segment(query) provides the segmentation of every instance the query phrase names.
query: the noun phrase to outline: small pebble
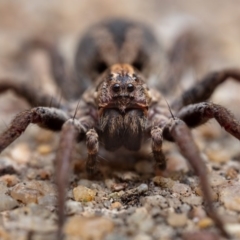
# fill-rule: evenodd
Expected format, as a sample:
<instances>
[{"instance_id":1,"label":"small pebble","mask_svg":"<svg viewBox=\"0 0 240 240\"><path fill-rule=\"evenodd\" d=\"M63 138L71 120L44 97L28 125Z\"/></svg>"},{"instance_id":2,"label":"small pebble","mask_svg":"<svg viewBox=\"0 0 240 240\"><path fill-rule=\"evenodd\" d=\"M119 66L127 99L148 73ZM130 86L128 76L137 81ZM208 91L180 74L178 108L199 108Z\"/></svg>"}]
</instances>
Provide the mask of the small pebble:
<instances>
[{"instance_id":1,"label":"small pebble","mask_svg":"<svg viewBox=\"0 0 240 240\"><path fill-rule=\"evenodd\" d=\"M193 206L193 208L190 213L191 218L194 218L199 220L200 219L206 218L206 213L203 208L202 206Z\"/></svg>"},{"instance_id":2,"label":"small pebble","mask_svg":"<svg viewBox=\"0 0 240 240\"><path fill-rule=\"evenodd\" d=\"M0 182L0 194L4 194L7 193L8 189L8 188L5 182L1 181Z\"/></svg>"},{"instance_id":3,"label":"small pebble","mask_svg":"<svg viewBox=\"0 0 240 240\"><path fill-rule=\"evenodd\" d=\"M168 224L172 226L173 227L182 227L186 225L187 223L187 219L188 221L186 214L182 214L170 213L167 219Z\"/></svg>"},{"instance_id":4,"label":"small pebble","mask_svg":"<svg viewBox=\"0 0 240 240\"><path fill-rule=\"evenodd\" d=\"M9 218L6 224L10 225L16 229L18 229L26 231L31 231L41 233L47 233L51 232L56 231L56 218L55 214L52 214L52 211L42 206L34 204L28 204L28 206L15 209L9 212ZM19 238L14 238L17 239L21 239ZM24 240L27 238L23 238Z\"/></svg>"},{"instance_id":5,"label":"small pebble","mask_svg":"<svg viewBox=\"0 0 240 240\"><path fill-rule=\"evenodd\" d=\"M213 220L207 217L202 219L197 223L199 224L197 224L200 229L207 228L213 226L214 223Z\"/></svg>"},{"instance_id":6,"label":"small pebble","mask_svg":"<svg viewBox=\"0 0 240 240\"><path fill-rule=\"evenodd\" d=\"M45 169L41 169L38 171L38 175L41 180L49 180L52 173L51 171Z\"/></svg>"},{"instance_id":7,"label":"small pebble","mask_svg":"<svg viewBox=\"0 0 240 240\"><path fill-rule=\"evenodd\" d=\"M169 178L165 178L160 176L157 176L153 178L153 182L159 186L163 188L168 188L168 189L172 188L175 183L175 181L173 181L173 180Z\"/></svg>"},{"instance_id":8,"label":"small pebble","mask_svg":"<svg viewBox=\"0 0 240 240\"><path fill-rule=\"evenodd\" d=\"M165 240L170 240L175 239L174 236L174 231L172 227L168 225L162 224L158 225L153 229L153 230L151 234L154 238L154 239Z\"/></svg>"},{"instance_id":9,"label":"small pebble","mask_svg":"<svg viewBox=\"0 0 240 240\"><path fill-rule=\"evenodd\" d=\"M93 190L89 188L85 187L81 185L77 186L77 187L73 189L73 196L75 201L82 202L89 202L94 200L96 195L96 192Z\"/></svg>"},{"instance_id":10,"label":"small pebble","mask_svg":"<svg viewBox=\"0 0 240 240\"><path fill-rule=\"evenodd\" d=\"M12 209L18 206L19 205L17 201L11 197L5 194L1 193L0 194L0 212Z\"/></svg>"},{"instance_id":11,"label":"small pebble","mask_svg":"<svg viewBox=\"0 0 240 240\"><path fill-rule=\"evenodd\" d=\"M127 183L116 183L112 185L111 190L114 191L120 191L126 189L128 185Z\"/></svg>"},{"instance_id":12,"label":"small pebble","mask_svg":"<svg viewBox=\"0 0 240 240\"><path fill-rule=\"evenodd\" d=\"M180 212L188 214L191 209L191 205L190 205L186 203L183 203L179 206Z\"/></svg>"},{"instance_id":13,"label":"small pebble","mask_svg":"<svg viewBox=\"0 0 240 240\"><path fill-rule=\"evenodd\" d=\"M128 171L129 172L114 172L114 175L120 179L124 181L132 181L136 180L140 178L138 174L137 173Z\"/></svg>"},{"instance_id":14,"label":"small pebble","mask_svg":"<svg viewBox=\"0 0 240 240\"><path fill-rule=\"evenodd\" d=\"M172 188L173 193L177 193L185 196L189 196L191 193L191 189L188 185L176 182L175 182Z\"/></svg>"},{"instance_id":15,"label":"small pebble","mask_svg":"<svg viewBox=\"0 0 240 240\"><path fill-rule=\"evenodd\" d=\"M71 200L67 200L66 203L66 211L68 215L72 215L77 214L83 212L83 210L82 203L75 201Z\"/></svg>"},{"instance_id":16,"label":"small pebble","mask_svg":"<svg viewBox=\"0 0 240 240\"><path fill-rule=\"evenodd\" d=\"M226 224L225 228L227 232L228 232L233 235L239 239L240 237L240 224L238 223L233 223L229 224Z\"/></svg>"},{"instance_id":17,"label":"small pebble","mask_svg":"<svg viewBox=\"0 0 240 240\"><path fill-rule=\"evenodd\" d=\"M103 239L104 236L113 231L114 227L114 225L112 221L106 218L100 217L84 217L77 215L79 216L74 216L68 219L68 220L65 226L65 232L66 234L77 238L81 238L83 240L88 240Z\"/></svg>"},{"instance_id":18,"label":"small pebble","mask_svg":"<svg viewBox=\"0 0 240 240\"><path fill-rule=\"evenodd\" d=\"M171 198L169 198L167 199L169 207L176 209L180 207L181 205L182 207L182 204L180 200L178 199L180 198L173 197Z\"/></svg>"},{"instance_id":19,"label":"small pebble","mask_svg":"<svg viewBox=\"0 0 240 240\"><path fill-rule=\"evenodd\" d=\"M157 206L162 208L166 208L168 207L168 203L166 199L166 198L162 197L164 196L159 195L156 195L152 196L147 196L141 199L141 202L144 206L145 207L150 210L153 206Z\"/></svg>"},{"instance_id":20,"label":"small pebble","mask_svg":"<svg viewBox=\"0 0 240 240\"><path fill-rule=\"evenodd\" d=\"M209 173L209 178L210 184L213 188L214 187L225 184L227 181L225 178L225 177L222 176L217 173L213 172L210 174Z\"/></svg>"},{"instance_id":21,"label":"small pebble","mask_svg":"<svg viewBox=\"0 0 240 240\"><path fill-rule=\"evenodd\" d=\"M38 146L37 150L39 154L40 153L42 155L46 155L52 152L53 150L51 146L49 145L44 144L39 146Z\"/></svg>"},{"instance_id":22,"label":"small pebble","mask_svg":"<svg viewBox=\"0 0 240 240\"><path fill-rule=\"evenodd\" d=\"M22 202L26 204L31 203L38 203L38 200L43 197L47 195L54 195L55 193L55 189L54 185L49 183L50 182L33 180L33 181L22 182L15 185L12 189L10 193L10 194L13 198Z\"/></svg>"},{"instance_id":23,"label":"small pebble","mask_svg":"<svg viewBox=\"0 0 240 240\"><path fill-rule=\"evenodd\" d=\"M20 180L19 179L16 175L11 175L7 174L0 177L0 182L4 182L5 183L7 187L11 187L17 184L17 182L18 184Z\"/></svg>"},{"instance_id":24,"label":"small pebble","mask_svg":"<svg viewBox=\"0 0 240 240\"><path fill-rule=\"evenodd\" d=\"M186 197L181 197L181 200L185 203L189 204L190 205L196 205L194 206L199 205L201 205L203 201L202 197L191 194L193 195Z\"/></svg>"},{"instance_id":25,"label":"small pebble","mask_svg":"<svg viewBox=\"0 0 240 240\"><path fill-rule=\"evenodd\" d=\"M136 189L138 193L143 193L147 191L148 191L148 185L143 183L144 184L139 185Z\"/></svg>"},{"instance_id":26,"label":"small pebble","mask_svg":"<svg viewBox=\"0 0 240 240\"><path fill-rule=\"evenodd\" d=\"M231 167L229 167L226 172L226 178L229 179L236 179L238 176L238 172L235 168Z\"/></svg>"},{"instance_id":27,"label":"small pebble","mask_svg":"<svg viewBox=\"0 0 240 240\"><path fill-rule=\"evenodd\" d=\"M220 200L224 205L227 209L235 211L240 211L240 190L239 183L235 183L234 185L226 186L219 190Z\"/></svg>"},{"instance_id":28,"label":"small pebble","mask_svg":"<svg viewBox=\"0 0 240 240\"><path fill-rule=\"evenodd\" d=\"M122 204L119 202L115 202L111 204L110 209L113 209L111 210L116 209L118 210L122 208Z\"/></svg>"},{"instance_id":29,"label":"small pebble","mask_svg":"<svg viewBox=\"0 0 240 240\"><path fill-rule=\"evenodd\" d=\"M120 191L126 189L128 185L127 183L116 183L115 180L111 179L105 179L105 183L108 189L110 189L112 191Z\"/></svg>"},{"instance_id":30,"label":"small pebble","mask_svg":"<svg viewBox=\"0 0 240 240\"><path fill-rule=\"evenodd\" d=\"M147 233L151 232L154 226L154 222L150 215L145 207L139 207L141 208L137 208L135 212L130 216L129 216L127 220L128 224L132 227L133 231L136 229L137 229L142 232Z\"/></svg>"},{"instance_id":31,"label":"small pebble","mask_svg":"<svg viewBox=\"0 0 240 240\"><path fill-rule=\"evenodd\" d=\"M38 200L38 204L44 206L49 207L53 207L54 209L54 205L55 207L57 201L57 197L53 195L47 195L43 197L42 197Z\"/></svg>"}]
</instances>

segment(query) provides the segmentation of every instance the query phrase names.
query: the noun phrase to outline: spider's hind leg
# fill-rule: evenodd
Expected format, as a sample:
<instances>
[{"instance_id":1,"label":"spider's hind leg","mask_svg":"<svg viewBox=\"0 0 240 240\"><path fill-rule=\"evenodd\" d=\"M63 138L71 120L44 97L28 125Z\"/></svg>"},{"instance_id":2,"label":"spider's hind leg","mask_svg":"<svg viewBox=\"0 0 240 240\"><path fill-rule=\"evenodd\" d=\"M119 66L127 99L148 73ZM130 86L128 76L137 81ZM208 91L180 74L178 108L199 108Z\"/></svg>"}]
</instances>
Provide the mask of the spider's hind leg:
<instances>
[{"instance_id":1,"label":"spider's hind leg","mask_svg":"<svg viewBox=\"0 0 240 240\"><path fill-rule=\"evenodd\" d=\"M48 107L49 106L59 108L63 108L65 101L66 100L62 99L63 104L60 103L56 98L45 93L41 91L35 87L31 84L24 82L20 82L16 80L10 79L0 79L0 94L1 94L6 91L10 90L20 97L24 98L29 104L29 105L33 107L40 106Z\"/></svg>"},{"instance_id":2,"label":"spider's hind leg","mask_svg":"<svg viewBox=\"0 0 240 240\"><path fill-rule=\"evenodd\" d=\"M208 74L200 81L188 90L186 91L170 105L175 110L179 110L185 106L192 104L197 103L208 100L210 98L214 91L218 86L229 78L232 78L238 81L240 81L240 69L236 69L232 68L234 69L226 69L221 71L213 72Z\"/></svg>"},{"instance_id":3,"label":"spider's hind leg","mask_svg":"<svg viewBox=\"0 0 240 240\"><path fill-rule=\"evenodd\" d=\"M80 93L82 93L81 89L81 85L77 80L76 73L73 69L72 67L68 66L68 65L65 60L57 46L56 45L58 44L42 39L33 39L25 44L24 49L24 51L28 50L29 51L33 50L38 49L45 51L50 61L50 73L53 77L53 79L58 87L60 88L64 98L69 99L76 99L78 98Z\"/></svg>"}]
</instances>

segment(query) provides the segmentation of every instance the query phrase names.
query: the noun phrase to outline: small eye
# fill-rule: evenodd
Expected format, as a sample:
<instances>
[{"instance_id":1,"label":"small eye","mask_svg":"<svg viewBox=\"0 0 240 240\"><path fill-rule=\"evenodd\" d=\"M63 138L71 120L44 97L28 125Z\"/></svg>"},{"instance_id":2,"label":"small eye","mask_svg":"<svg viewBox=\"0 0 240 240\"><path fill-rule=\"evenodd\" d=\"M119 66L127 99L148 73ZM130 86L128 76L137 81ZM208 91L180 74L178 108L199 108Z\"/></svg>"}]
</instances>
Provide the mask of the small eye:
<instances>
[{"instance_id":1,"label":"small eye","mask_svg":"<svg viewBox=\"0 0 240 240\"><path fill-rule=\"evenodd\" d=\"M134 88L133 84L128 84L127 87L127 91L129 92L131 92L135 89Z\"/></svg>"},{"instance_id":2,"label":"small eye","mask_svg":"<svg viewBox=\"0 0 240 240\"><path fill-rule=\"evenodd\" d=\"M120 85L116 83L116 84L113 85L112 90L115 92L119 92L120 90Z\"/></svg>"}]
</instances>

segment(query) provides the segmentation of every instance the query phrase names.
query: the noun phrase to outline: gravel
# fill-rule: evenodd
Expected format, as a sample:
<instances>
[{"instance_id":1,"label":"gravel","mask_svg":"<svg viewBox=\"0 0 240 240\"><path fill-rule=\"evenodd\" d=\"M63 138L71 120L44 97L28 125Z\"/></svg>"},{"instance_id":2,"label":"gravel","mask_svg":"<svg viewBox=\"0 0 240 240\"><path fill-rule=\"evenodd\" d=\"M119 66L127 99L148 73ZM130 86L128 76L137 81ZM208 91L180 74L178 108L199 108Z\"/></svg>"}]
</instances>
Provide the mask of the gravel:
<instances>
[{"instance_id":1,"label":"gravel","mask_svg":"<svg viewBox=\"0 0 240 240\"><path fill-rule=\"evenodd\" d=\"M164 142L164 151L167 155L168 165L166 172L154 170L154 163L142 157L128 169L123 171L106 167L108 160L103 162L104 178L99 180L86 179L86 175L82 170L87 155L75 153L73 161L73 171L69 177L69 184L66 202L66 223L64 229L67 239L96 240L193 240L213 240L222 239L214 224L206 213L198 178L191 173L191 169L174 144ZM19 67L19 48L24 39L39 36L53 36L58 42L67 60L71 59L69 53L73 51L74 39L77 34L92 21L99 21L95 15L109 14L108 3L112 6L111 10L118 16L137 14L137 18L155 25L157 34L165 36L163 40L168 48L177 32L183 29L179 24L190 19L206 19L198 25L200 38L207 45L202 54L205 62L194 69L190 67L179 87L181 89L194 84L192 75L199 77L210 69L220 69L225 66L239 65L239 30L239 22L235 20L239 13L236 6L225 5L217 8L220 4L209 1L209 5L199 3L191 4L178 1L180 9L185 9L181 16L177 16L174 9L174 16L166 17L166 12L172 12L170 4L166 1L156 1L156 5L146 1L136 4L124 1L111 5L109 1L102 0L100 5L94 0L96 8L83 0L71 5L64 1L49 4L32 1L27 4L13 5L9 1L0 3L1 16L0 63L0 76L12 74L25 77L31 70L20 72L23 66ZM57 195L54 181L55 155L59 139L59 135L30 125L25 134L0 155L0 239L7 240L51 240L56 239L57 223ZM225 225L226 230L232 235L233 239L240 239L240 152L239 143L221 129L216 122L213 121L192 132L206 162L215 206ZM240 118L239 108L240 102L238 85L230 82L218 90L211 100L229 108ZM27 104L13 94L9 93L0 97L0 107L1 119L8 124L15 114L29 108ZM58 92L53 86L51 76L44 73L44 77L40 74L32 74L51 95ZM35 65L40 69L47 63L46 59ZM218 9L223 17L216 18L212 13ZM36 14L35 8L40 8L43 15ZM90 8L93 14L85 16ZM149 19L149 14L152 10L153 20ZM175 27L171 29L171 20ZM2 124L1 130L7 128ZM160 11L164 17L158 16ZM149 149L145 155L150 155Z\"/></svg>"}]
</instances>

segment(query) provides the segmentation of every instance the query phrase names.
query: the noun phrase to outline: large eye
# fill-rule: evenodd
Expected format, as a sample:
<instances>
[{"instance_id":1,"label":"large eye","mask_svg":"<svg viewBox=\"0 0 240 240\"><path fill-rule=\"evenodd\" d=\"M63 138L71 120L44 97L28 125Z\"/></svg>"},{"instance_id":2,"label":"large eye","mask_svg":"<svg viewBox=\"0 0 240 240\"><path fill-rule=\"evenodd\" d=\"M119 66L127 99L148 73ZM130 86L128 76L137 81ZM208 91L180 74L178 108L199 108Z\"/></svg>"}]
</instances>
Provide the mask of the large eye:
<instances>
[{"instance_id":1,"label":"large eye","mask_svg":"<svg viewBox=\"0 0 240 240\"><path fill-rule=\"evenodd\" d=\"M115 83L112 87L112 90L117 93L118 92L120 91L120 85L116 83L116 85Z\"/></svg>"},{"instance_id":2,"label":"large eye","mask_svg":"<svg viewBox=\"0 0 240 240\"><path fill-rule=\"evenodd\" d=\"M133 92L134 91L134 87L133 84L128 84L127 87L127 91L129 92Z\"/></svg>"}]
</instances>

